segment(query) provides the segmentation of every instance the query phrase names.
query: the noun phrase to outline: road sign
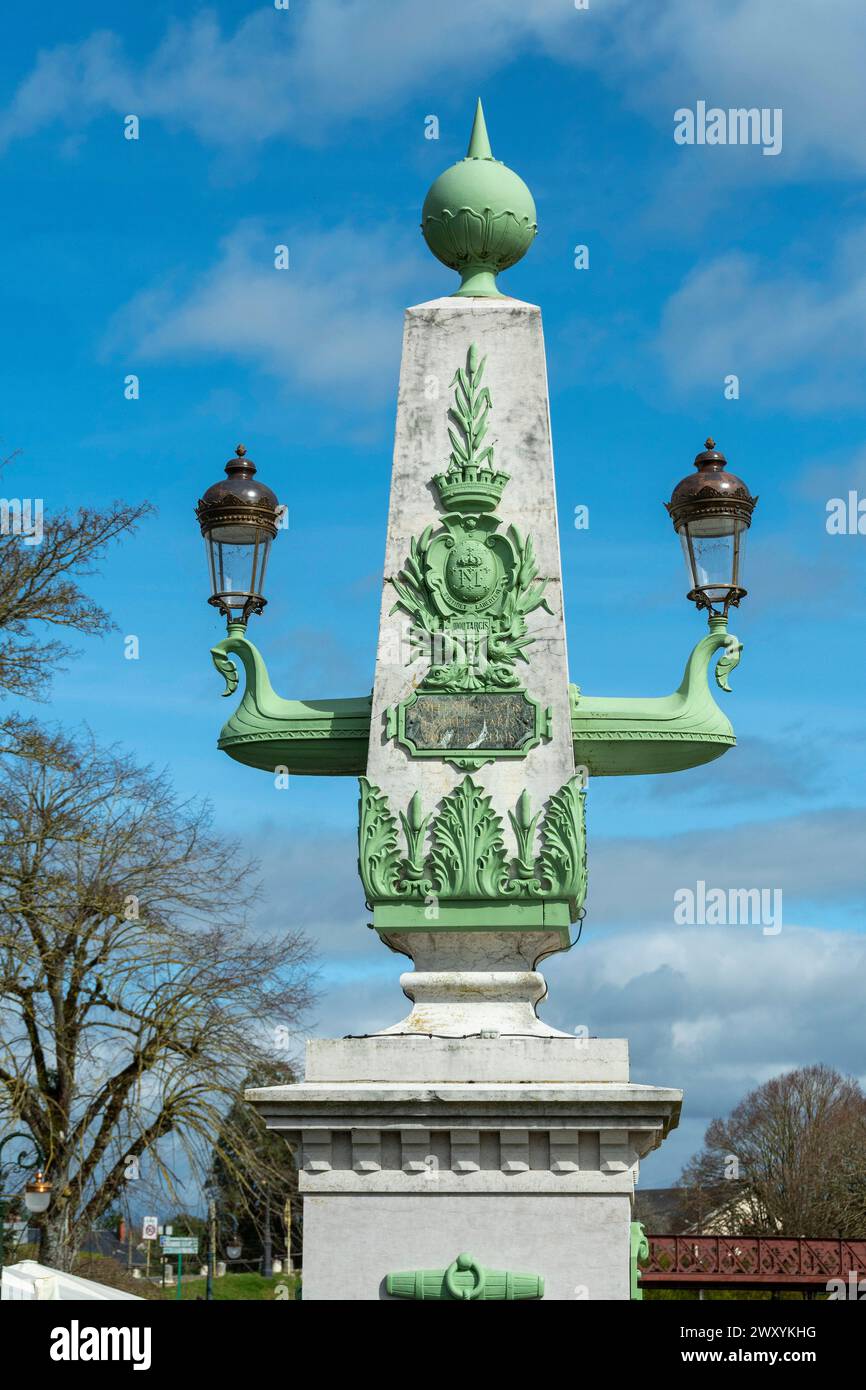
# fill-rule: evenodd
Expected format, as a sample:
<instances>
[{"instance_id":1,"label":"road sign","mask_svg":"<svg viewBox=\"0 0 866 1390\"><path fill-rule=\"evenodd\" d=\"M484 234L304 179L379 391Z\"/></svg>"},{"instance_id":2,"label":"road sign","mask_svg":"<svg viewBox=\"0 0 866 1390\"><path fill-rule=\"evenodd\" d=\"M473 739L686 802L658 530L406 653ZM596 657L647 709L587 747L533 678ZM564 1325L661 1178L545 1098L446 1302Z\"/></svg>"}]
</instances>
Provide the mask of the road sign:
<instances>
[{"instance_id":1,"label":"road sign","mask_svg":"<svg viewBox=\"0 0 866 1390\"><path fill-rule=\"evenodd\" d=\"M155 1216L147 1216L143 1218L142 1229L142 1239L148 1241L157 1239L158 1235L158 1218Z\"/></svg>"},{"instance_id":2,"label":"road sign","mask_svg":"<svg viewBox=\"0 0 866 1390\"><path fill-rule=\"evenodd\" d=\"M163 1236L160 1240L162 1251L166 1254L197 1254L199 1242L197 1237Z\"/></svg>"}]
</instances>

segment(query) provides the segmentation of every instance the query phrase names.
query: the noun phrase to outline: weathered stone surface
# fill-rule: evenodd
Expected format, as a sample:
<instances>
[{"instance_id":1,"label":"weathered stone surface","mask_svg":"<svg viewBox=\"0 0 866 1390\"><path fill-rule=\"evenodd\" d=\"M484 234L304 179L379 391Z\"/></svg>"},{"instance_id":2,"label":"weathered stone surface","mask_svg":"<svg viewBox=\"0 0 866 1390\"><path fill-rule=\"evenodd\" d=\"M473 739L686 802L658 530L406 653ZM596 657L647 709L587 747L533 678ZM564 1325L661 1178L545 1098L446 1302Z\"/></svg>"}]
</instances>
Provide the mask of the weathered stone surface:
<instances>
[{"instance_id":1,"label":"weathered stone surface","mask_svg":"<svg viewBox=\"0 0 866 1390\"><path fill-rule=\"evenodd\" d=\"M627 1040L560 1036L461 1038L373 1035L364 1038L318 1039L308 1041L305 1074L307 1083L349 1081L522 1082L526 1081L627 1082L629 1073Z\"/></svg>"},{"instance_id":2,"label":"weathered stone surface","mask_svg":"<svg viewBox=\"0 0 866 1390\"><path fill-rule=\"evenodd\" d=\"M629 1223L639 1159L658 1145L678 1120L681 1092L615 1081L606 1083L530 1082L309 1082L298 1086L265 1088L248 1094L269 1125L298 1147L299 1183L305 1210L304 1298L355 1301L385 1298L383 1277L396 1270L447 1266L462 1249L497 1268L532 1271L545 1279L545 1299L620 1299L628 1297ZM376 1038L356 1040L381 1056L393 1047L412 1055L429 1042L437 1059L464 1051L463 1069L477 1056L476 1041ZM562 1039L493 1040L527 1062L563 1052ZM623 1044L612 1043L611 1059L621 1071ZM320 1049L319 1068L336 1069L321 1058L335 1047Z\"/></svg>"},{"instance_id":3,"label":"weathered stone surface","mask_svg":"<svg viewBox=\"0 0 866 1390\"><path fill-rule=\"evenodd\" d=\"M402 611L392 612L397 596L390 580L401 572L414 537L442 519L431 477L446 469L450 451L448 411L452 378L474 342L487 360L485 379L493 399L488 440L494 444L496 465L511 475L496 514L502 516L502 530L513 524L532 536L541 577L548 579L546 592L553 617L538 608L527 619L534 642L527 650L529 665L517 662L517 671L530 694L553 711L552 736L521 758L486 765L472 776L489 793L504 824L524 787L539 807L574 774L559 547L545 361L540 309L520 301L442 298L407 309L401 368L367 776L386 793L394 810L404 809L419 786L428 809L453 789L465 774L445 762L413 760L385 734L386 710L407 698L420 683L430 662L422 656L407 664L410 619Z\"/></svg>"},{"instance_id":4,"label":"weathered stone surface","mask_svg":"<svg viewBox=\"0 0 866 1390\"><path fill-rule=\"evenodd\" d=\"M536 1007L548 991L543 975L534 968L542 957L562 949L558 932L468 931L435 932L388 932L387 944L412 958L416 969L400 975L401 988L414 1005L407 1016L382 1033L396 1035L419 1033L458 1037L477 1035L490 1029L505 1035L571 1036L557 1031L537 1016ZM496 903L490 905L490 922L495 921Z\"/></svg>"},{"instance_id":5,"label":"weathered stone surface","mask_svg":"<svg viewBox=\"0 0 866 1390\"><path fill-rule=\"evenodd\" d=\"M545 1280L544 1301L621 1300L629 1299L629 1248L631 1205L627 1193L610 1196L489 1194L474 1202L457 1195L429 1194L407 1198L392 1194L370 1195L360 1201L350 1196L310 1196L305 1199L304 1299L333 1301L392 1300L384 1290L385 1275L406 1269L447 1267L461 1251L468 1250L491 1268L540 1274Z\"/></svg>"}]
</instances>

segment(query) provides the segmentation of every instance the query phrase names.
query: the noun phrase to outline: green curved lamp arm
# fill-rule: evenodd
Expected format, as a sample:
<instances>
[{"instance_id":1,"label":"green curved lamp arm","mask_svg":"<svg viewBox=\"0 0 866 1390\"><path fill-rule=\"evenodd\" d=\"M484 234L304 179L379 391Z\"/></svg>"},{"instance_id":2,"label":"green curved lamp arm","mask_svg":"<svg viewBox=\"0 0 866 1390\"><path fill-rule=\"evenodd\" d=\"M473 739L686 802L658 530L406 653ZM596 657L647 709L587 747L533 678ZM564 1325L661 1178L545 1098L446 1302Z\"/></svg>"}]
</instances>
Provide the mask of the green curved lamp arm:
<instances>
[{"instance_id":1,"label":"green curved lamp arm","mask_svg":"<svg viewBox=\"0 0 866 1390\"><path fill-rule=\"evenodd\" d=\"M694 648L688 659L681 684L673 698L682 697L691 708L705 705L707 701L715 707L707 684L710 661L715 652L721 648L725 648L725 654L716 662L715 679L720 689L730 693L731 688L727 679L728 675L739 663L743 645L734 635L728 633L724 618L715 614L711 620L711 630Z\"/></svg>"},{"instance_id":2,"label":"green curved lamp arm","mask_svg":"<svg viewBox=\"0 0 866 1390\"><path fill-rule=\"evenodd\" d=\"M634 775L684 770L716 759L736 743L732 725L713 698L707 682L711 656L723 648L714 672L718 688L729 692L728 676L739 662L742 645L727 630L723 617L712 615L709 632L691 652L679 688L669 696L649 698L584 697L577 686L569 686L575 763L593 776ZM225 680L224 696L234 694L240 682L234 658L244 667L246 683L240 703L221 731L218 746L236 761L271 772L277 769L307 775L365 775L372 703L370 697L305 701L283 699L273 691L263 656L235 623L226 638L210 650L214 665Z\"/></svg>"},{"instance_id":3,"label":"green curved lamp arm","mask_svg":"<svg viewBox=\"0 0 866 1390\"><path fill-rule=\"evenodd\" d=\"M211 649L212 660L225 682L224 697L235 693L240 682L233 656L243 665L246 679L242 700L221 730L218 746L236 761L271 772L276 770L311 775L363 775L366 769L371 709L371 697L309 701L287 700L274 693L263 656L246 637L242 624L231 624L226 638Z\"/></svg>"},{"instance_id":4,"label":"green curved lamp arm","mask_svg":"<svg viewBox=\"0 0 866 1390\"><path fill-rule=\"evenodd\" d=\"M570 686L573 737L576 762L594 775L629 775L681 770L713 760L737 742L730 722L713 698L707 681L710 661L719 648L725 651L716 664L715 677L719 689L730 691L728 676L739 662L743 645L728 631L722 615L712 615L709 633L699 641L688 658L681 683L672 695L649 698L584 697L577 686Z\"/></svg>"}]
</instances>

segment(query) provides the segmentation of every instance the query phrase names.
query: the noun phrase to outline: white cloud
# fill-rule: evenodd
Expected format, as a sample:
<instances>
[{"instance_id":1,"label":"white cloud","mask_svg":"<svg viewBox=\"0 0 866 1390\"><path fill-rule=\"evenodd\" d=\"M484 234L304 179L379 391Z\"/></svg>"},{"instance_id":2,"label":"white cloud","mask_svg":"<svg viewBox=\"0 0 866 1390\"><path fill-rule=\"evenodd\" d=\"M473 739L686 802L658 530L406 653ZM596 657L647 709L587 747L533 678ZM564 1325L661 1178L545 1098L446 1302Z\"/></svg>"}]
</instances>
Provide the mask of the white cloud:
<instances>
[{"instance_id":1,"label":"white cloud","mask_svg":"<svg viewBox=\"0 0 866 1390\"><path fill-rule=\"evenodd\" d=\"M857 174L866 169L866 93L862 79L862 55L866 41L866 12L860 0L711 0L696 6L693 0L669 0L663 4L643 7L644 22L619 24L619 41L631 64L645 72L647 83L637 98L644 110L664 99L675 107L692 106L698 98L720 107L781 107L784 113L784 143L781 157L762 159L756 150L729 152L758 157L738 160L738 173L757 166L776 166L771 174L788 178L807 169L821 177L838 173ZM725 151L708 149L703 162L724 178ZM769 177L771 171L762 167L757 177Z\"/></svg>"},{"instance_id":2,"label":"white cloud","mask_svg":"<svg viewBox=\"0 0 866 1390\"><path fill-rule=\"evenodd\" d=\"M574 21L561 0L535 0L519 8L503 0L442 0L435 6L413 0L392 0L385 27L381 7L372 0L332 0L282 12L263 7L224 34L216 17L207 11L183 22L173 22L152 55L138 65L127 60L117 35L102 33L43 53L16 91L0 121L0 146L57 122L83 126L101 112L137 113L143 121L153 117L192 131L206 143L226 147L256 145L285 133L306 144L315 144L327 130L354 117L374 115L426 89L443 73L491 71L526 46Z\"/></svg>"},{"instance_id":3,"label":"white cloud","mask_svg":"<svg viewBox=\"0 0 866 1390\"><path fill-rule=\"evenodd\" d=\"M105 349L143 360L173 360L204 354L247 360L272 377L321 390L347 384L371 393L391 392L399 358L401 290L419 277L414 253L380 227L375 235L346 228L305 231L290 243L290 270L274 269L274 239L247 222L223 242L215 265L183 281L177 271L169 282L142 290L115 317L105 338Z\"/></svg>"},{"instance_id":4,"label":"white cloud","mask_svg":"<svg viewBox=\"0 0 866 1390\"><path fill-rule=\"evenodd\" d=\"M263 6L226 33L210 11L171 25L151 55L139 64L129 61L117 36L102 32L42 53L12 96L0 121L0 146L58 122L81 128L100 112L134 113L194 131L204 142L223 147L254 145L285 134L312 144L333 126L393 109L410 97L427 103L445 81L471 74L479 80L526 53L544 52L551 60L594 68L658 126L672 128L673 110L701 98L720 106L781 106L786 115L783 156L756 161L784 179L806 167L819 174L860 173L866 168L866 98L861 69L866 33L866 9L856 0L712 0L663 0L639 7L622 0L595 0L590 10L580 13L566 0L488 0L390 1L386 25L379 0L323 0L281 12ZM703 166L730 178L733 157L757 151L704 151ZM754 160L737 159L737 176L754 177Z\"/></svg>"},{"instance_id":5,"label":"white cloud","mask_svg":"<svg viewBox=\"0 0 866 1390\"><path fill-rule=\"evenodd\" d=\"M825 409L833 405L860 403L866 371L866 336L862 330L866 309L866 273L863 262L864 234L860 232L843 238L835 248L818 256L812 247L799 265L777 269L755 256L733 251L696 267L666 303L656 344L671 379L686 389L717 384L719 391L727 373L738 375L742 399L781 402L793 409Z\"/></svg>"},{"instance_id":6,"label":"white cloud","mask_svg":"<svg viewBox=\"0 0 866 1390\"><path fill-rule=\"evenodd\" d=\"M794 904L815 903L859 908L862 903L863 867L862 847L866 833L866 809L814 810L807 814L731 825L722 811L707 823L706 813L687 807L683 814L699 824L694 830L662 840L654 838L596 838L590 841L589 923L629 923L640 920L663 921L672 919L674 893L681 887L693 887L699 879L714 887L780 889L790 913ZM588 819L591 834L592 801L590 788Z\"/></svg>"},{"instance_id":7,"label":"white cloud","mask_svg":"<svg viewBox=\"0 0 866 1390\"><path fill-rule=\"evenodd\" d=\"M765 937L755 928L661 928L647 925L624 932L590 934L568 957L548 962L551 1021L568 1030L582 1023L599 1035L629 1037L633 1079L653 1084L681 1086L686 1090L684 1117L690 1124L653 1161L653 1170L670 1178L689 1155L711 1117L728 1112L748 1090L786 1069L821 1061L866 1078L866 1037L861 1026L860 980L866 965L866 939L863 935L792 926L777 937Z\"/></svg>"}]
</instances>

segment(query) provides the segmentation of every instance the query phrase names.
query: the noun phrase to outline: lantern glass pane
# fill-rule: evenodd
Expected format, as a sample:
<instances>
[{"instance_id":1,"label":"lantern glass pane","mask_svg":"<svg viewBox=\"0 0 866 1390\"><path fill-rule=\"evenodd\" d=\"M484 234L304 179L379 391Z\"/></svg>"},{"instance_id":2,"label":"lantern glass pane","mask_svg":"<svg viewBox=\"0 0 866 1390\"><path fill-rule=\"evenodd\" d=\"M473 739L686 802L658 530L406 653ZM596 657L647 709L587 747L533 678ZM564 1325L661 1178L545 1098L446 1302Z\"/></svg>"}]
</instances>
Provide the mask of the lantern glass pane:
<instances>
[{"instance_id":1,"label":"lantern glass pane","mask_svg":"<svg viewBox=\"0 0 866 1390\"><path fill-rule=\"evenodd\" d=\"M263 587L271 537L266 529L256 525L236 524L215 527L206 535L206 540L212 595L220 597L227 609L242 611L251 597L263 598Z\"/></svg>"},{"instance_id":2,"label":"lantern glass pane","mask_svg":"<svg viewBox=\"0 0 866 1390\"><path fill-rule=\"evenodd\" d=\"M704 591L710 600L723 600L732 587L742 587L742 555L746 530L742 518L728 514L719 514L689 519L681 528L679 533L691 586Z\"/></svg>"}]
</instances>

